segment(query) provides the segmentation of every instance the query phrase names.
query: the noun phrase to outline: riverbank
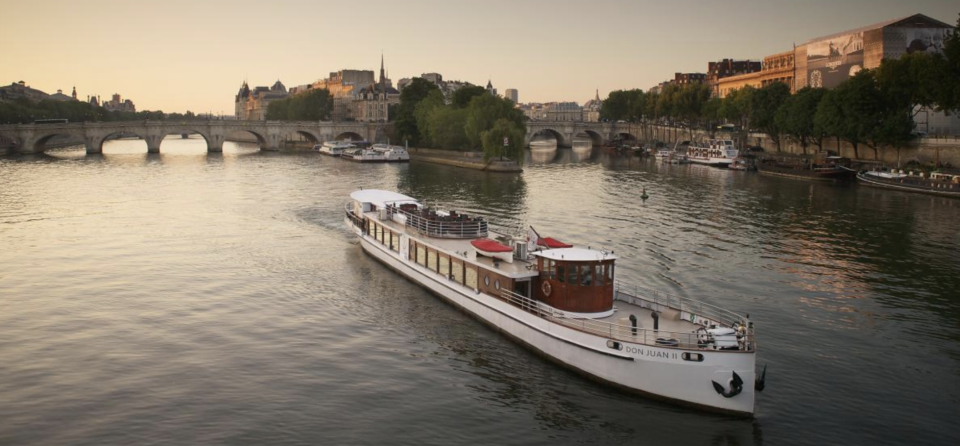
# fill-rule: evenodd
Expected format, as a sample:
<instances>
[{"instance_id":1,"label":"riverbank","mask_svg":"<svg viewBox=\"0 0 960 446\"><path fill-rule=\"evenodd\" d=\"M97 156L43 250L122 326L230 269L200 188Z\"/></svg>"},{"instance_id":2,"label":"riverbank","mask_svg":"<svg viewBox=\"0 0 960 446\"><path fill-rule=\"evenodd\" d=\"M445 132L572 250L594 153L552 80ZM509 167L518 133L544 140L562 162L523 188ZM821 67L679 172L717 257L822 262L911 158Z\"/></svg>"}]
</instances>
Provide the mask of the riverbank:
<instances>
[{"instance_id":1,"label":"riverbank","mask_svg":"<svg viewBox=\"0 0 960 446\"><path fill-rule=\"evenodd\" d=\"M445 150L421 148L410 148L408 151L412 160L420 161L491 172L512 173L522 172L523 170L515 161L507 160L500 160L492 159L486 162L484 161L482 152L465 152Z\"/></svg>"}]
</instances>

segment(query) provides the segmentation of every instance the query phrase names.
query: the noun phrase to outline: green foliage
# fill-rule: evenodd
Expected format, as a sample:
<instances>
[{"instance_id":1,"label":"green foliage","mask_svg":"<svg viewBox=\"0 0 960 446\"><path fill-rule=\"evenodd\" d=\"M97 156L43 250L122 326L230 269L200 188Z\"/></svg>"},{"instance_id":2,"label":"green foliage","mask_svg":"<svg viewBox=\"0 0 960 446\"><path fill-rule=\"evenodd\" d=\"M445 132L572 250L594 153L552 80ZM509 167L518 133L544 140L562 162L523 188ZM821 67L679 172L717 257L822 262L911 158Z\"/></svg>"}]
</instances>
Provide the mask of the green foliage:
<instances>
[{"instance_id":1,"label":"green foliage","mask_svg":"<svg viewBox=\"0 0 960 446\"><path fill-rule=\"evenodd\" d=\"M470 103L473 98L487 93L486 89L480 86L468 85L458 89L453 95L452 101L452 105L457 108L466 108Z\"/></svg>"},{"instance_id":2,"label":"green foliage","mask_svg":"<svg viewBox=\"0 0 960 446\"><path fill-rule=\"evenodd\" d=\"M420 145L434 146L433 138L431 132L431 128L430 124L434 110L440 108L444 108L444 94L438 89L431 91L427 96L419 102L415 108L414 113L415 121L421 137ZM460 130L462 133L462 126Z\"/></svg>"},{"instance_id":3,"label":"green foliage","mask_svg":"<svg viewBox=\"0 0 960 446\"><path fill-rule=\"evenodd\" d=\"M649 95L638 89L632 90L619 90L611 92L601 105L600 118L613 121L623 120L630 121L638 120L645 115L647 102Z\"/></svg>"},{"instance_id":4,"label":"green foliage","mask_svg":"<svg viewBox=\"0 0 960 446\"><path fill-rule=\"evenodd\" d=\"M525 131L525 126L522 112L514 107L513 101L488 94L473 97L467 109L468 113L465 130L469 142L472 147L481 147L482 143L481 137L482 133L493 128L495 122L499 119L506 119Z\"/></svg>"},{"instance_id":5,"label":"green foliage","mask_svg":"<svg viewBox=\"0 0 960 446\"><path fill-rule=\"evenodd\" d=\"M398 108L395 123L395 130L398 136L412 145L420 145L422 138L421 131L417 123L416 111L417 105L433 91L439 91L439 87L431 82L421 78L414 78L411 83L402 90L400 98L400 104Z\"/></svg>"},{"instance_id":6,"label":"green foliage","mask_svg":"<svg viewBox=\"0 0 960 446\"><path fill-rule=\"evenodd\" d=\"M778 152L780 149L780 135L781 131L775 118L778 109L790 95L790 87L781 82L773 82L755 91L750 97L748 114L751 126L767 134L775 142Z\"/></svg>"},{"instance_id":7,"label":"green foliage","mask_svg":"<svg viewBox=\"0 0 960 446\"><path fill-rule=\"evenodd\" d=\"M813 144L822 147L824 132L816 123L815 118L819 105L826 93L825 89L808 87L800 90L794 95L787 98L777 110L775 115L776 125L783 134L800 144L805 155L808 145Z\"/></svg>"},{"instance_id":8,"label":"green foliage","mask_svg":"<svg viewBox=\"0 0 960 446\"><path fill-rule=\"evenodd\" d=\"M491 128L482 132L481 137L484 156L484 160L487 161L494 157L505 158L515 160L518 164L522 165L523 161L523 145L525 134L525 129L516 125L516 123L508 119L502 118L498 118ZM503 144L506 138L507 144Z\"/></svg>"},{"instance_id":9,"label":"green foliage","mask_svg":"<svg viewBox=\"0 0 960 446\"><path fill-rule=\"evenodd\" d=\"M333 107L333 99L327 89L318 89L291 96L282 100L271 101L268 107L266 118L268 120L295 121L312 121L329 120Z\"/></svg>"},{"instance_id":10,"label":"green foliage","mask_svg":"<svg viewBox=\"0 0 960 446\"><path fill-rule=\"evenodd\" d=\"M937 94L937 102L941 109L947 110L953 112L960 111L960 80L960 18L958 18L957 24L944 41L941 79L940 88Z\"/></svg>"}]
</instances>

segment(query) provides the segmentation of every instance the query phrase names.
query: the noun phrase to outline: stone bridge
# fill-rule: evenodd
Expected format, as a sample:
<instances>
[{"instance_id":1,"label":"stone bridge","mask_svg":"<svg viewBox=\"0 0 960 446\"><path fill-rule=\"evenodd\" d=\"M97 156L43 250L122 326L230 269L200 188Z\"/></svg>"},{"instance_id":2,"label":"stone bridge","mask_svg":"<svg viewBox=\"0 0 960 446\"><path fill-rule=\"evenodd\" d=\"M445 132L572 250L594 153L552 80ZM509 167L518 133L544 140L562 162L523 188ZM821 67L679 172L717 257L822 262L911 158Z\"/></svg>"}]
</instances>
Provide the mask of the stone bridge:
<instances>
[{"instance_id":1,"label":"stone bridge","mask_svg":"<svg viewBox=\"0 0 960 446\"><path fill-rule=\"evenodd\" d=\"M555 122L547 121L526 121L527 133L525 137L525 146L529 146L531 139L538 135L551 136L557 140L558 146L571 146L574 136L585 136L590 138L595 146L615 140L639 141L645 139L642 124L562 121Z\"/></svg>"},{"instance_id":2,"label":"stone bridge","mask_svg":"<svg viewBox=\"0 0 960 446\"><path fill-rule=\"evenodd\" d=\"M12 145L14 151L22 154L41 153L46 149L46 143L56 136L65 136L75 141L82 141L88 153L102 153L103 143L111 137L134 135L146 141L148 153L158 153L163 140L167 135L200 134L206 141L209 152L221 152L224 141L232 134L240 132L254 136L262 150L276 151L280 149L283 141L290 135L299 135L315 143L331 140L349 139L375 141L383 138L384 125L376 123L311 121L303 122L207 120L203 121L140 121L45 124L20 124L0 126L0 139Z\"/></svg>"}]
</instances>

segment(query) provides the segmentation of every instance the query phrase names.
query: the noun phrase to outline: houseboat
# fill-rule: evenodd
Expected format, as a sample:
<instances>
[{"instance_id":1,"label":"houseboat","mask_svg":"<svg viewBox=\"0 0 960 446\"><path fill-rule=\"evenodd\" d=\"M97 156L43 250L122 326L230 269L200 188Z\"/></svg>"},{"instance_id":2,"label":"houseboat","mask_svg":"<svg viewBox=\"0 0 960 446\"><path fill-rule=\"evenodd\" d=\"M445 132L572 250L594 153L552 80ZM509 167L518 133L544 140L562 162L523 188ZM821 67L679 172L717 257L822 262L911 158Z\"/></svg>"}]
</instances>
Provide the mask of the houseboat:
<instances>
[{"instance_id":1,"label":"houseboat","mask_svg":"<svg viewBox=\"0 0 960 446\"><path fill-rule=\"evenodd\" d=\"M738 151L734 146L733 140L711 140L707 143L703 143L690 145L687 150L687 157L691 163L704 164L717 167L728 167L738 155Z\"/></svg>"},{"instance_id":2,"label":"houseboat","mask_svg":"<svg viewBox=\"0 0 960 446\"><path fill-rule=\"evenodd\" d=\"M761 174L809 180L828 181L852 179L856 171L849 167L849 159L836 156L822 156L811 160L803 158L768 158L760 160L756 165L757 169Z\"/></svg>"},{"instance_id":3,"label":"houseboat","mask_svg":"<svg viewBox=\"0 0 960 446\"><path fill-rule=\"evenodd\" d=\"M531 228L527 236L510 236L493 232L483 217L424 206L412 197L385 190L361 190L353 192L345 206L345 224L359 239L362 249L374 258L509 337L571 369L618 388L701 409L752 417L755 407L755 393L763 389L763 374L756 374L756 342L753 323L745 316L704 303L618 282L615 252L573 246L538 234Z\"/></svg>"},{"instance_id":4,"label":"houseboat","mask_svg":"<svg viewBox=\"0 0 960 446\"><path fill-rule=\"evenodd\" d=\"M857 173L856 177L859 183L870 186L914 192L918 192L949 197L960 198L960 172L955 173L933 172L928 175L922 172L916 172L893 169L895 170L876 170L864 171Z\"/></svg>"},{"instance_id":5,"label":"houseboat","mask_svg":"<svg viewBox=\"0 0 960 446\"><path fill-rule=\"evenodd\" d=\"M399 146L383 144L375 144L371 147L352 150L344 150L340 157L359 162L406 162L410 160L409 154L403 146Z\"/></svg>"},{"instance_id":6,"label":"houseboat","mask_svg":"<svg viewBox=\"0 0 960 446\"><path fill-rule=\"evenodd\" d=\"M319 153L330 156L341 156L344 151L356 148L356 146L349 142L345 141L327 141L322 144L314 146L314 149L319 151Z\"/></svg>"}]
</instances>

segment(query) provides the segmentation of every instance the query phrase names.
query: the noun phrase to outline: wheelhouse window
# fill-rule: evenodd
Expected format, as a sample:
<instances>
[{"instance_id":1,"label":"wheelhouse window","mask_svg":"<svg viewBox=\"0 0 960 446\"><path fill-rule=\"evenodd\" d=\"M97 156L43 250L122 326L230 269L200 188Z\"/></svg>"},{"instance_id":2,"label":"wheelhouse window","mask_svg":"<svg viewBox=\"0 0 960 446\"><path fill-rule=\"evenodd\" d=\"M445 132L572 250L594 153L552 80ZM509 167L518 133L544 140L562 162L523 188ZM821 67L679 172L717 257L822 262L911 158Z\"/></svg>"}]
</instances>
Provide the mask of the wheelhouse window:
<instances>
[{"instance_id":1,"label":"wheelhouse window","mask_svg":"<svg viewBox=\"0 0 960 446\"><path fill-rule=\"evenodd\" d=\"M557 277L558 281L562 283L566 281L565 270L566 272L566 267L563 265L558 265L557 268Z\"/></svg>"},{"instance_id":2,"label":"wheelhouse window","mask_svg":"<svg viewBox=\"0 0 960 446\"><path fill-rule=\"evenodd\" d=\"M567 283L572 284L577 284L578 273L578 269L576 265L568 265L567 272Z\"/></svg>"},{"instance_id":3,"label":"wheelhouse window","mask_svg":"<svg viewBox=\"0 0 960 446\"><path fill-rule=\"evenodd\" d=\"M606 282L605 278L606 272L606 264L601 264L596 266L596 286L604 286Z\"/></svg>"},{"instance_id":4,"label":"wheelhouse window","mask_svg":"<svg viewBox=\"0 0 960 446\"><path fill-rule=\"evenodd\" d=\"M594 284L593 277L594 268L593 265L580 265L580 282L581 286L591 286Z\"/></svg>"}]
</instances>

